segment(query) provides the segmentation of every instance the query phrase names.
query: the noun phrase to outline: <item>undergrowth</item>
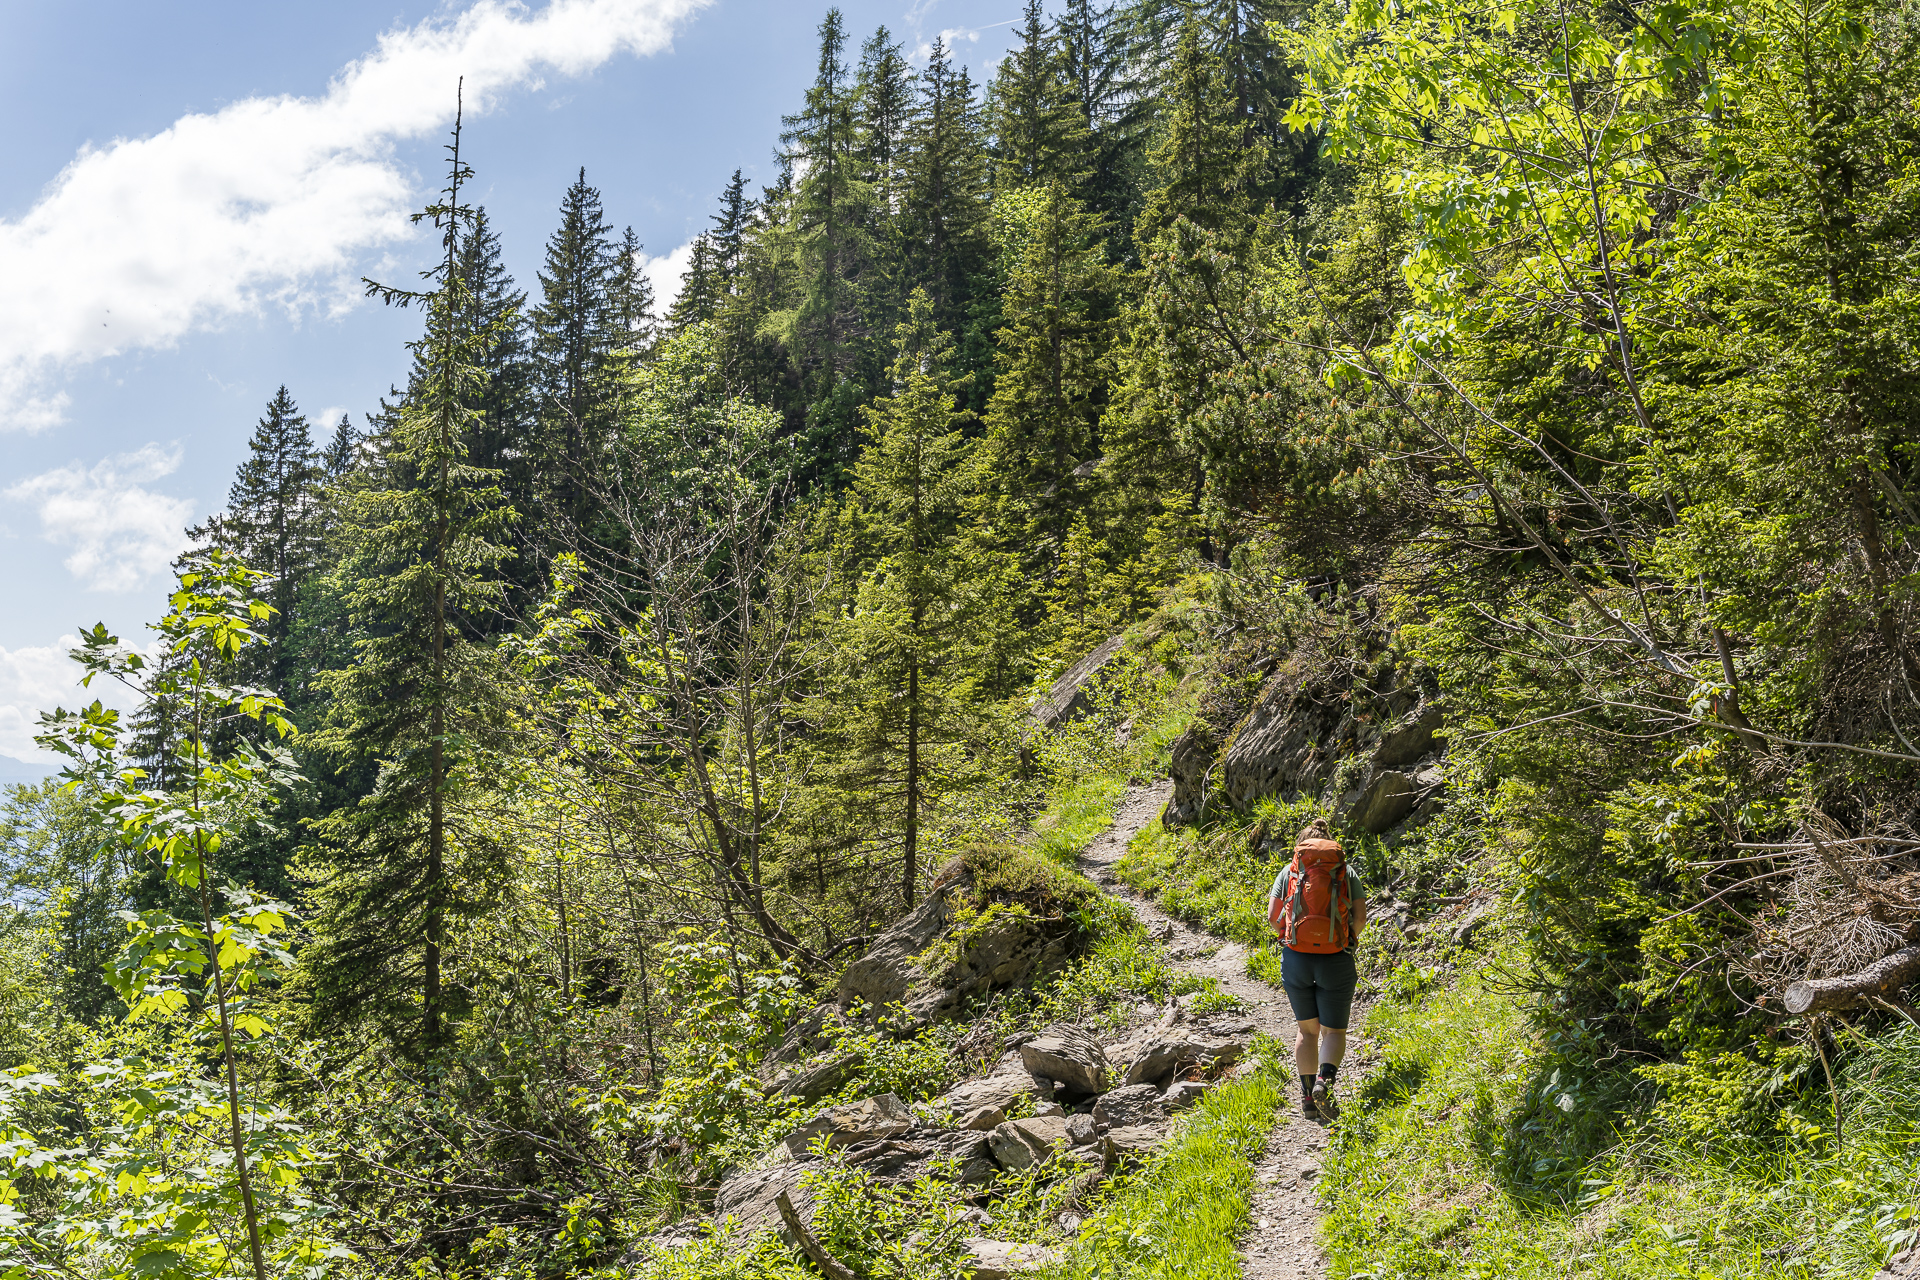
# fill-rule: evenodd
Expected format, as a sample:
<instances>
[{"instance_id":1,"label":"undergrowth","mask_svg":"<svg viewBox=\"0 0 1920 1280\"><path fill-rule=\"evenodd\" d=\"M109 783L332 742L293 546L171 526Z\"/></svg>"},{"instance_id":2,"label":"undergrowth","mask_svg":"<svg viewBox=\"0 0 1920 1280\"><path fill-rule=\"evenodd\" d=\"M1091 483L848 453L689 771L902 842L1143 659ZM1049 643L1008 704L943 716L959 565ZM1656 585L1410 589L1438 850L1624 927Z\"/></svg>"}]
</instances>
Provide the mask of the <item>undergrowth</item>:
<instances>
[{"instance_id":1,"label":"undergrowth","mask_svg":"<svg viewBox=\"0 0 1920 1280\"><path fill-rule=\"evenodd\" d=\"M1335 1131L1322 1192L1331 1277L1383 1279L1544 1275L1611 1280L1749 1280L1818 1277L1867 1280L1892 1249L1913 1241L1916 1185L1910 1150L1920 1131L1920 1031L1908 1024L1877 1038L1856 1035L1837 1083L1844 1123L1837 1141L1826 1081L1787 1046L1673 1063L1597 1058L1560 1038L1543 1036L1527 998L1496 980L1503 957L1468 966L1447 986L1438 967L1398 972L1368 1016L1367 1035L1376 1056Z\"/></svg>"}]
</instances>

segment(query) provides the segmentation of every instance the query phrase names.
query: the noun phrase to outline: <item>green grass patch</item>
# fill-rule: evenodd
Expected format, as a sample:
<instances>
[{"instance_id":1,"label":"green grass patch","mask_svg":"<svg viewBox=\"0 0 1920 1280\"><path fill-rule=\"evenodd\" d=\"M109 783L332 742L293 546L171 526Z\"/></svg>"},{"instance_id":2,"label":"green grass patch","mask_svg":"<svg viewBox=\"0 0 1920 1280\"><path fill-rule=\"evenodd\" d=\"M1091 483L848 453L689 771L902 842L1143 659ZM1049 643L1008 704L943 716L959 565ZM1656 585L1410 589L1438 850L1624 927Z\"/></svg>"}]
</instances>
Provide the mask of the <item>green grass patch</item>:
<instances>
[{"instance_id":1,"label":"green grass patch","mask_svg":"<svg viewBox=\"0 0 1920 1280\"><path fill-rule=\"evenodd\" d=\"M1276 1123L1276 1113L1288 1097L1287 1078L1274 1041L1263 1041L1257 1048L1258 1070L1215 1089L1182 1125L1167 1148L1140 1169L1115 1181L1082 1229L1057 1273L1061 1280L1230 1280L1240 1274L1234 1244L1248 1224L1254 1165Z\"/></svg>"},{"instance_id":2,"label":"green grass patch","mask_svg":"<svg viewBox=\"0 0 1920 1280\"><path fill-rule=\"evenodd\" d=\"M1843 1114L1853 1116L1843 1143L1835 1143L1825 1077L1781 1068L1796 1059L1791 1050L1666 1065L1559 1055L1537 1030L1524 999L1484 976L1496 966L1480 965L1450 986L1394 981L1368 1017L1367 1036L1378 1057L1354 1087L1336 1131L1321 1191L1330 1276L1396 1280L1418 1277L1502 1278L1534 1275L1619 1280L1871 1277L1892 1247L1911 1241L1916 1215L1911 1143L1920 1127L1920 1032L1909 1026L1874 1041L1858 1038L1840 1080Z\"/></svg>"}]
</instances>

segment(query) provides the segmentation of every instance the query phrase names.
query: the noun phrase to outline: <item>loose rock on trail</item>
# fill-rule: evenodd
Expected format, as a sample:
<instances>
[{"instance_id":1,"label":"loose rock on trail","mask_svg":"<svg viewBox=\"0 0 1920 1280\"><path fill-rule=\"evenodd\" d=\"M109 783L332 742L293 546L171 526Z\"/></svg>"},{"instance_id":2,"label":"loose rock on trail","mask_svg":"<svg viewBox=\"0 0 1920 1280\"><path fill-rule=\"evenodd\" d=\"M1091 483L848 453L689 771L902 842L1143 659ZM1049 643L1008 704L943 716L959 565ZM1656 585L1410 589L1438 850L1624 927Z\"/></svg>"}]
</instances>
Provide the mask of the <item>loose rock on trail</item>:
<instances>
[{"instance_id":1,"label":"loose rock on trail","mask_svg":"<svg viewBox=\"0 0 1920 1280\"><path fill-rule=\"evenodd\" d=\"M1249 1224L1239 1244L1243 1276L1248 1280L1322 1280L1326 1263L1314 1239L1318 1217L1314 1190L1326 1144L1326 1129L1301 1115L1295 1081L1262 1157L1255 1163L1255 1185ZM1118 881L1113 870L1135 834L1158 817L1172 793L1170 781L1129 789L1109 829L1091 842L1080 858L1080 869L1104 889L1130 904L1156 936L1166 940L1174 968L1217 980L1222 989L1244 1001L1257 1029L1290 1044L1296 1029L1283 992L1245 973L1246 948L1174 919ZM1348 1062L1358 1061L1360 1010L1356 1008L1356 1026L1349 1040ZM1248 894L1264 894L1265 885L1248 885Z\"/></svg>"}]
</instances>

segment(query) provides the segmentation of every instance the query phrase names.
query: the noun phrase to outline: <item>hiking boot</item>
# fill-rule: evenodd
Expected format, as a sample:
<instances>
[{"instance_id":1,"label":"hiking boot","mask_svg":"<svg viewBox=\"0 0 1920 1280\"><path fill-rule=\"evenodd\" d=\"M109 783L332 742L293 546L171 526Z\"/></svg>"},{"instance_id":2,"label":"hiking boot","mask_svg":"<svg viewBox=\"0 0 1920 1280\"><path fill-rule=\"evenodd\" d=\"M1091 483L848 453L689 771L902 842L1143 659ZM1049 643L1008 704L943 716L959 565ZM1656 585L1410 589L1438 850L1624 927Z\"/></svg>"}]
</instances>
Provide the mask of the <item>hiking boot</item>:
<instances>
[{"instance_id":1,"label":"hiking boot","mask_svg":"<svg viewBox=\"0 0 1920 1280\"><path fill-rule=\"evenodd\" d=\"M1303 1117L1312 1120L1318 1120L1321 1115L1311 1093L1303 1093L1301 1106Z\"/></svg>"},{"instance_id":2,"label":"hiking boot","mask_svg":"<svg viewBox=\"0 0 1920 1280\"><path fill-rule=\"evenodd\" d=\"M1321 1076L1314 1083L1308 1105L1311 1112L1319 1119L1331 1124L1339 1115L1339 1107L1332 1097L1332 1082Z\"/></svg>"}]
</instances>

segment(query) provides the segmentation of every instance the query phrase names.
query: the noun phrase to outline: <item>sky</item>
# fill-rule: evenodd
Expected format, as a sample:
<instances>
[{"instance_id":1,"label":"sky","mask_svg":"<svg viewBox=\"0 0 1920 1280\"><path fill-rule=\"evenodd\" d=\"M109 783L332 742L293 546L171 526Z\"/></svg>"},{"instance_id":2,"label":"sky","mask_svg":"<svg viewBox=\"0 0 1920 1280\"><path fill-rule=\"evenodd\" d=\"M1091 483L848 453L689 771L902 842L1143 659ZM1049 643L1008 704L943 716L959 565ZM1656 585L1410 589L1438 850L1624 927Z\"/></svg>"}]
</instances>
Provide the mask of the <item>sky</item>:
<instances>
[{"instance_id":1,"label":"sky","mask_svg":"<svg viewBox=\"0 0 1920 1280\"><path fill-rule=\"evenodd\" d=\"M771 180L781 114L796 111L817 66L817 26L827 6L779 0L579 0L293 5L98 0L83 6L0 0L0 288L0 755L39 760L31 735L40 709L81 700L65 650L97 620L137 645L164 609L170 559L187 544L183 529L218 510L264 404L284 383L323 439L344 413L358 424L403 372L418 318L362 299L360 277L409 284L433 253L427 236L406 221L435 187L459 78L466 77L463 152L518 283L538 297L536 271L563 192L583 166L616 229L631 225L645 246L656 287L667 295L734 168L755 185ZM883 23L919 61L941 36L983 84L1008 47L1021 0L841 0L852 48Z\"/></svg>"}]
</instances>

